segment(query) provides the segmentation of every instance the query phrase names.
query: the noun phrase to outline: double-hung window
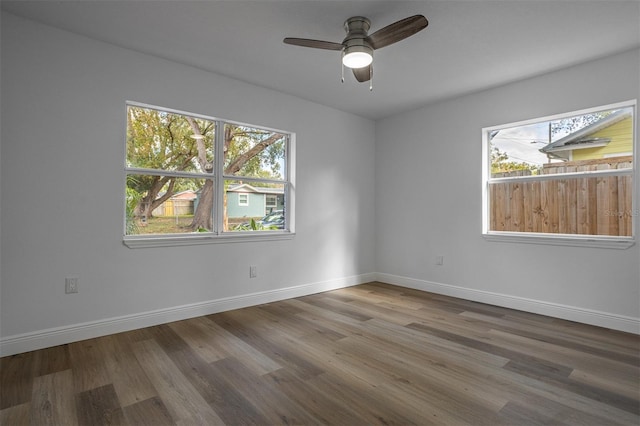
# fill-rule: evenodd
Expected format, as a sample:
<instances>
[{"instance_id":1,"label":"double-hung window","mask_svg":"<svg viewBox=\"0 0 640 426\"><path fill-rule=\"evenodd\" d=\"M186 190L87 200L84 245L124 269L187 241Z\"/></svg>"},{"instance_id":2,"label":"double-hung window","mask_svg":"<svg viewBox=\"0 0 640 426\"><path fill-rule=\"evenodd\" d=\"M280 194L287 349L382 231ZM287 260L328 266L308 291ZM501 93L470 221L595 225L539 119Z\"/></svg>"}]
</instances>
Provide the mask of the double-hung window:
<instances>
[{"instance_id":1,"label":"double-hung window","mask_svg":"<svg viewBox=\"0 0 640 426\"><path fill-rule=\"evenodd\" d=\"M636 164L635 154L636 146L635 124L636 114L636 101L626 101L621 103L538 119L490 127L483 129L483 235L490 240L548 243L552 244L626 248L634 244L635 238L634 224L638 215L638 210L634 187Z\"/></svg>"},{"instance_id":2,"label":"double-hung window","mask_svg":"<svg viewBox=\"0 0 640 426\"><path fill-rule=\"evenodd\" d=\"M127 102L126 130L124 242L130 247L197 244L223 241L289 238L293 232L293 158L294 134L287 132L163 108ZM279 207L283 220L278 227L263 223L266 212L273 210L273 204L267 205L267 196L281 201Z\"/></svg>"}]
</instances>

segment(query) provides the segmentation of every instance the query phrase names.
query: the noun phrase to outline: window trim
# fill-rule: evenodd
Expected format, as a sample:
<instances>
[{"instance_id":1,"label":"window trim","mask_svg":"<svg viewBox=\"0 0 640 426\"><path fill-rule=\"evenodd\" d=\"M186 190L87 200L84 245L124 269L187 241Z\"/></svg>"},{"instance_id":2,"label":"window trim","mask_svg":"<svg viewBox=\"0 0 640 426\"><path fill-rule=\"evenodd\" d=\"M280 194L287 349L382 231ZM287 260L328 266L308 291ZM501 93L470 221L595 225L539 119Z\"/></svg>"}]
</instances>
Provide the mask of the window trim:
<instances>
[{"instance_id":1,"label":"window trim","mask_svg":"<svg viewBox=\"0 0 640 426\"><path fill-rule=\"evenodd\" d=\"M247 193L238 193L238 206L240 206L244 207L249 206L249 194ZM241 197L242 199L244 195L244 201L241 201Z\"/></svg>"},{"instance_id":2,"label":"window trim","mask_svg":"<svg viewBox=\"0 0 640 426\"><path fill-rule=\"evenodd\" d=\"M252 124L143 103L135 101L125 101L125 116L129 107L145 108L209 120L215 121L214 167L212 173L200 173L127 167L127 119L124 120L124 162L123 175L126 182L126 176L133 174L169 175L179 177L191 178L212 179L214 183L213 231L205 233L153 234L145 235L126 235L126 197L123 193L123 244L130 248L145 248L183 246L224 243L251 242L260 242L284 240L292 240L295 236L295 150L296 136L293 132ZM285 207L287 211L284 230L237 232L222 232L223 226L224 203L223 198L225 180L237 180L239 176L224 174L224 147L222 143L216 143L224 138L224 124L247 126L286 135L285 158L285 179L271 182L284 185ZM265 179L241 177L245 181L270 181Z\"/></svg>"},{"instance_id":3,"label":"window trim","mask_svg":"<svg viewBox=\"0 0 640 426\"><path fill-rule=\"evenodd\" d=\"M626 249L633 246L636 241L637 224L639 212L637 195L638 181L638 141L639 137L637 133L637 99L626 101L580 110L482 128L482 236L486 241L586 247L622 249ZM632 176L632 231L631 236L617 236L547 233L534 233L507 231L489 231L490 210L489 187L490 183L508 182L535 180L552 180L560 178L574 178L588 176L603 176L601 175ZM633 167L629 169L624 169L589 171L580 173L539 175L531 176L517 176L505 178L491 178L490 140L489 135L492 131L508 128L517 127L593 113L600 111L632 107L632 116L633 142Z\"/></svg>"},{"instance_id":4,"label":"window trim","mask_svg":"<svg viewBox=\"0 0 640 426\"><path fill-rule=\"evenodd\" d=\"M168 247L215 244L222 243L255 242L290 240L294 238L295 233L284 231L252 231L247 233L219 234L215 234L211 233L198 235L194 234L173 234L151 235L143 237L135 236L127 236L124 241L125 246L133 249L140 248Z\"/></svg>"}]
</instances>

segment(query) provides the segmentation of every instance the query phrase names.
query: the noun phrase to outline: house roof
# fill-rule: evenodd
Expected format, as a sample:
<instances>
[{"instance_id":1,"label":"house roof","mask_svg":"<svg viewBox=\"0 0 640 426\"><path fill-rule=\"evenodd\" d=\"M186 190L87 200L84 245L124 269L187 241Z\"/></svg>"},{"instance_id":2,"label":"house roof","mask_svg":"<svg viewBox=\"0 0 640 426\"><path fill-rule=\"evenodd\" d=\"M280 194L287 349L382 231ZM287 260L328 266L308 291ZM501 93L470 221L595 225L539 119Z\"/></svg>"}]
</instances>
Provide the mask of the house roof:
<instances>
[{"instance_id":1,"label":"house roof","mask_svg":"<svg viewBox=\"0 0 640 426\"><path fill-rule=\"evenodd\" d=\"M174 194L170 197L170 199L174 200L176 199L189 200L194 200L199 197L198 196L198 191L196 191L188 189L188 190L181 191ZM158 199L165 195L166 193L167 192L163 191L157 194Z\"/></svg>"},{"instance_id":2,"label":"house roof","mask_svg":"<svg viewBox=\"0 0 640 426\"><path fill-rule=\"evenodd\" d=\"M541 148L540 151L544 153L550 153L554 152L597 147L607 145L612 139L605 138L589 137L593 134L631 116L631 111L628 109L621 109L611 114L560 139Z\"/></svg>"},{"instance_id":3,"label":"house roof","mask_svg":"<svg viewBox=\"0 0 640 426\"><path fill-rule=\"evenodd\" d=\"M255 193L272 194L284 194L284 188L260 187L255 187L248 184L239 184L239 185L228 187L227 192Z\"/></svg>"},{"instance_id":4,"label":"house roof","mask_svg":"<svg viewBox=\"0 0 640 426\"><path fill-rule=\"evenodd\" d=\"M171 198L173 199L177 199L194 200L198 197L198 194L193 190L188 189L190 190L185 190L177 193L172 196Z\"/></svg>"}]
</instances>

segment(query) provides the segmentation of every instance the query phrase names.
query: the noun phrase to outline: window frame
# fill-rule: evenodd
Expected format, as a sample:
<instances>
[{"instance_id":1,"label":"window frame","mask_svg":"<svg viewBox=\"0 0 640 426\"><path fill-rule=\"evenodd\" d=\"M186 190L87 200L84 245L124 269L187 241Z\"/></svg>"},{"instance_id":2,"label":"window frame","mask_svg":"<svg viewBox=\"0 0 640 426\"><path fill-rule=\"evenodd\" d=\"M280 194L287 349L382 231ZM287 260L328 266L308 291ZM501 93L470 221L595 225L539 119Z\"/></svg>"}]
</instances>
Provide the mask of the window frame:
<instances>
[{"instance_id":1,"label":"window frame","mask_svg":"<svg viewBox=\"0 0 640 426\"><path fill-rule=\"evenodd\" d=\"M123 244L130 248L168 247L237 242L249 242L287 240L294 238L295 234L295 164L296 152L295 145L296 137L294 132L282 130L231 120L133 101L125 101L124 138L124 159L123 188L125 188L127 176L137 174L206 179L212 179L214 188L212 212L213 216L213 230L209 232L133 235L126 235L126 194L123 194ZM215 122L214 165L212 173L199 173L167 170L147 169L127 166L127 123L126 116L128 107L139 107L208 120ZM224 174L224 144L219 142L223 140L225 124L245 126L286 135L284 180L273 180ZM245 182L268 182L284 185L285 225L284 230L252 231L241 232L223 231L224 197L224 185L226 180L237 180L239 177Z\"/></svg>"},{"instance_id":2,"label":"window frame","mask_svg":"<svg viewBox=\"0 0 640 426\"><path fill-rule=\"evenodd\" d=\"M247 193L238 193L238 206L242 207L246 207L249 206L249 194Z\"/></svg>"},{"instance_id":3,"label":"window frame","mask_svg":"<svg viewBox=\"0 0 640 426\"><path fill-rule=\"evenodd\" d=\"M604 248L627 249L635 244L639 211L637 195L638 181L638 164L637 103L635 99L622 102L599 106L591 108L488 127L482 128L482 237L488 241L573 246ZM632 186L631 236L614 236L583 234L540 233L508 231L494 231L489 229L491 204L489 197L489 187L491 183L518 182L549 180L570 179L588 176L626 176L631 176ZM577 172L568 174L559 173L553 174L491 178L490 134L492 131L535 124L542 122L558 120L592 113L621 108L632 108L631 116L633 160L631 169L617 169Z\"/></svg>"}]
</instances>

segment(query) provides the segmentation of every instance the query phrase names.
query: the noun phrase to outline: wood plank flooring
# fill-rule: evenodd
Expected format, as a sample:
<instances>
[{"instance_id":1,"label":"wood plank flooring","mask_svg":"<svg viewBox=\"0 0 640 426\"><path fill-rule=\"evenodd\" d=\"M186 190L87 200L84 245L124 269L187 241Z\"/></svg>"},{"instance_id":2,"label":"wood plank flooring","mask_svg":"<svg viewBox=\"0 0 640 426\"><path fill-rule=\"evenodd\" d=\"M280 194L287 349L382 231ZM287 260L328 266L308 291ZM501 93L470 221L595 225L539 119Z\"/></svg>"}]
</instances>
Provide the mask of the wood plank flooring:
<instances>
[{"instance_id":1,"label":"wood plank flooring","mask_svg":"<svg viewBox=\"0 0 640 426\"><path fill-rule=\"evenodd\" d=\"M265 425L296 424L375 425L539 425L640 425L640 336L634 335L378 283L369 284L172 323L2 358L0 362L0 425Z\"/></svg>"}]
</instances>

